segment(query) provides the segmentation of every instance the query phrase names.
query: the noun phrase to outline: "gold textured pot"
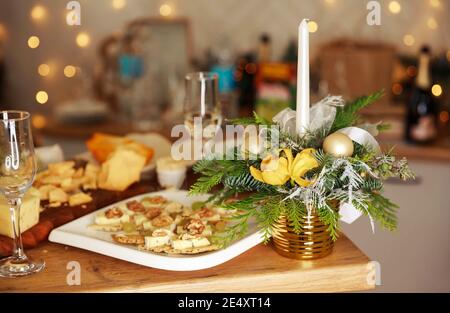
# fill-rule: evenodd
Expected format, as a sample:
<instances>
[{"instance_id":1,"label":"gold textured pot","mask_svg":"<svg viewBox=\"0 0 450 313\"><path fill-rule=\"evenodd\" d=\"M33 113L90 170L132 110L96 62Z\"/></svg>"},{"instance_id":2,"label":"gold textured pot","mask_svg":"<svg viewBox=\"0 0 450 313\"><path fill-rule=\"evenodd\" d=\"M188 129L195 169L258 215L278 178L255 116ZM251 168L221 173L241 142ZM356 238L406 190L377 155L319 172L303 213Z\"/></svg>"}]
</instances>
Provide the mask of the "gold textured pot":
<instances>
[{"instance_id":1,"label":"gold textured pot","mask_svg":"<svg viewBox=\"0 0 450 313\"><path fill-rule=\"evenodd\" d=\"M303 227L301 233L296 233L291 225L290 226L286 216L282 215L274 226L272 236L273 245L276 252L283 256L294 259L299 259L304 260L320 258L325 256L331 253L333 248L333 241L330 236L326 225L322 223L318 216L313 212L312 212L309 220L307 216L303 217Z\"/></svg>"}]
</instances>

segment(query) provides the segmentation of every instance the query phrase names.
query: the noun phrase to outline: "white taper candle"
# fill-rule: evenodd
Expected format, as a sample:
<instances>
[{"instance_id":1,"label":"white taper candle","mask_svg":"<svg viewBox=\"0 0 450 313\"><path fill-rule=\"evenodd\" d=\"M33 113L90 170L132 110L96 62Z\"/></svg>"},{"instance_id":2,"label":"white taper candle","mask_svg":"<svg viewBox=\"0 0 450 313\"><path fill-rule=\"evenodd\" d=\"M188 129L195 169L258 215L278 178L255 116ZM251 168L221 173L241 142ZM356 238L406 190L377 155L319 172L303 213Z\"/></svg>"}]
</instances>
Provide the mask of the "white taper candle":
<instances>
[{"instance_id":1,"label":"white taper candle","mask_svg":"<svg viewBox=\"0 0 450 313\"><path fill-rule=\"evenodd\" d=\"M298 33L298 53L297 76L297 86L296 109L296 132L300 135L304 135L309 126L310 112L310 95L309 84L310 80L309 73L309 38L308 19L303 19L299 26Z\"/></svg>"}]
</instances>

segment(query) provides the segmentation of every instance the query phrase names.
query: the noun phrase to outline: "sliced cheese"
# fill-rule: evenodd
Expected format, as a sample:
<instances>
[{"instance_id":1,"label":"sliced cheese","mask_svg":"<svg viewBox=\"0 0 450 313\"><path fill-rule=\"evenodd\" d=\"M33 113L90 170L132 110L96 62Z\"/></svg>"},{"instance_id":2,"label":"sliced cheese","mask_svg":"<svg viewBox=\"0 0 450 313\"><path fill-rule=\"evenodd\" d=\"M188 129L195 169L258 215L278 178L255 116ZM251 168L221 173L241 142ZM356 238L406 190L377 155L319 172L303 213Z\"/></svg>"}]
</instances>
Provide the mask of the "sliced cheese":
<instances>
[{"instance_id":1,"label":"sliced cheese","mask_svg":"<svg viewBox=\"0 0 450 313\"><path fill-rule=\"evenodd\" d=\"M122 191L128 188L132 184L139 181L141 171L145 165L146 159L141 155L133 151L124 149L117 149L108 159L107 161L103 163L98 178L98 186L103 189L117 191Z\"/></svg>"},{"instance_id":2,"label":"sliced cheese","mask_svg":"<svg viewBox=\"0 0 450 313\"><path fill-rule=\"evenodd\" d=\"M20 211L20 228L22 233L37 224L39 220L40 196L40 192L34 188L30 188L24 197L22 203ZM0 234L13 238L13 229L11 220L10 215L10 209L6 199L2 196L0 196Z\"/></svg>"},{"instance_id":3,"label":"sliced cheese","mask_svg":"<svg viewBox=\"0 0 450 313\"><path fill-rule=\"evenodd\" d=\"M91 196L85 193L81 192L79 192L69 197L69 205L72 206L80 205L88 203L92 201L93 200Z\"/></svg>"},{"instance_id":4,"label":"sliced cheese","mask_svg":"<svg viewBox=\"0 0 450 313\"><path fill-rule=\"evenodd\" d=\"M146 236L145 239L145 249L149 249L166 245L169 245L171 240L172 233L164 229L156 229L152 234L152 236Z\"/></svg>"}]
</instances>

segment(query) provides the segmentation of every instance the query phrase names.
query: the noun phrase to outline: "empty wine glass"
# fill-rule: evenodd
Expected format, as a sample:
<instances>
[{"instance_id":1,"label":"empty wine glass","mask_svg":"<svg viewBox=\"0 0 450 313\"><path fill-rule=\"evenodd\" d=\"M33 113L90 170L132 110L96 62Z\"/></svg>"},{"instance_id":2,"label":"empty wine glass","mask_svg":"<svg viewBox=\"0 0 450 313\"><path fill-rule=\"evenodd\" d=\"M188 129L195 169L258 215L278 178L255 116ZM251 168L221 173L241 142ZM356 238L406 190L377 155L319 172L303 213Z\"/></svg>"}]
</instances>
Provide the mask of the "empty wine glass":
<instances>
[{"instance_id":1,"label":"empty wine glass","mask_svg":"<svg viewBox=\"0 0 450 313\"><path fill-rule=\"evenodd\" d=\"M218 93L218 75L210 72L197 72L186 75L185 80L186 87L185 91L184 114L184 122L185 126L189 131L194 144L195 141L201 141L200 147L206 141L214 137L221 126L222 120L221 110ZM198 160L198 157L193 158Z\"/></svg>"},{"instance_id":2,"label":"empty wine glass","mask_svg":"<svg viewBox=\"0 0 450 313\"><path fill-rule=\"evenodd\" d=\"M42 270L45 266L45 262L34 262L25 255L22 243L20 228L20 208L24 194L32 185L36 172L36 163L30 123L30 114L23 111L0 111L0 193L6 198L10 208L10 212L13 229L14 250L12 256L0 260L0 277L12 277L25 276Z\"/></svg>"}]
</instances>

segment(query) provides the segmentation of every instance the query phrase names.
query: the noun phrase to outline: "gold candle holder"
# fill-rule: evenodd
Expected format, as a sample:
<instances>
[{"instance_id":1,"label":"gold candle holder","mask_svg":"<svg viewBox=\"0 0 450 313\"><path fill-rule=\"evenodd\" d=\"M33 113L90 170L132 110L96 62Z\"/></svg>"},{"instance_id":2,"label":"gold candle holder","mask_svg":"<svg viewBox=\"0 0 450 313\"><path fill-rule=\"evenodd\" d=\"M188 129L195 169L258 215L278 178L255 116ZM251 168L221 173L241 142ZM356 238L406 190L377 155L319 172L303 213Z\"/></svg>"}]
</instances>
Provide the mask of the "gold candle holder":
<instances>
[{"instance_id":1,"label":"gold candle holder","mask_svg":"<svg viewBox=\"0 0 450 313\"><path fill-rule=\"evenodd\" d=\"M303 227L300 233L296 233L293 227L289 225L288 219L284 215L280 216L279 221L273 226L272 240L276 252L283 256L294 259L307 260L319 258L326 256L332 252L333 246L333 241L330 236L326 226L313 211L310 217L304 216L303 219Z\"/></svg>"}]
</instances>

